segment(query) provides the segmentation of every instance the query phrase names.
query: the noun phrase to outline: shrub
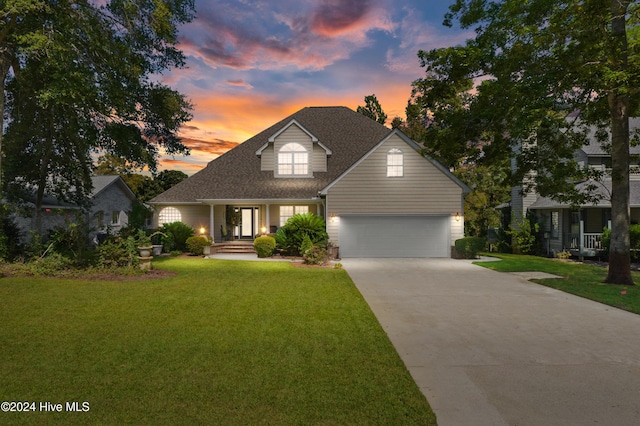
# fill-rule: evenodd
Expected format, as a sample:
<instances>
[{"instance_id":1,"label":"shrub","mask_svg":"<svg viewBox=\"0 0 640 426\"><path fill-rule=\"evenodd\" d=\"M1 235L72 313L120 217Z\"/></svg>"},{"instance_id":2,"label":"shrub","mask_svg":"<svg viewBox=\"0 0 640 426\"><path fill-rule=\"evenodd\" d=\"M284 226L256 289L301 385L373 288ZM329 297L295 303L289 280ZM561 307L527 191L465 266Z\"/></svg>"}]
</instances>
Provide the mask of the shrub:
<instances>
[{"instance_id":1,"label":"shrub","mask_svg":"<svg viewBox=\"0 0 640 426\"><path fill-rule=\"evenodd\" d=\"M458 255L463 258L469 259L473 259L477 257L478 252L484 250L486 246L486 240L480 237L465 237L455 241L455 248Z\"/></svg>"},{"instance_id":2,"label":"shrub","mask_svg":"<svg viewBox=\"0 0 640 426\"><path fill-rule=\"evenodd\" d=\"M67 271L73 268L73 261L67 257L59 253L54 252L47 256L36 260L28 264L28 269L33 273L37 275L53 275L62 271Z\"/></svg>"},{"instance_id":3,"label":"shrub","mask_svg":"<svg viewBox=\"0 0 640 426\"><path fill-rule=\"evenodd\" d=\"M302 240L300 247L300 254L305 255L308 251L314 247L313 243L310 238L309 235L305 234Z\"/></svg>"},{"instance_id":4,"label":"shrub","mask_svg":"<svg viewBox=\"0 0 640 426\"><path fill-rule=\"evenodd\" d=\"M19 255L22 249L20 245L20 230L11 217L8 209L6 205L0 205L0 261L11 261Z\"/></svg>"},{"instance_id":5,"label":"shrub","mask_svg":"<svg viewBox=\"0 0 640 426\"><path fill-rule=\"evenodd\" d=\"M188 238L194 235L194 229L182 222L174 222L172 223L168 223L163 225L161 232L168 235L165 240L163 237L163 245L165 245L165 251L169 252L174 250L187 251L187 247L186 242Z\"/></svg>"},{"instance_id":6,"label":"shrub","mask_svg":"<svg viewBox=\"0 0 640 426\"><path fill-rule=\"evenodd\" d=\"M607 228L603 228L602 241L602 251L605 256L608 256L610 247L611 234L611 230Z\"/></svg>"},{"instance_id":7,"label":"shrub","mask_svg":"<svg viewBox=\"0 0 640 426\"><path fill-rule=\"evenodd\" d=\"M303 257L303 263L311 265L326 265L329 259L329 256L325 247L314 246L306 251Z\"/></svg>"},{"instance_id":8,"label":"shrub","mask_svg":"<svg viewBox=\"0 0 640 426\"><path fill-rule=\"evenodd\" d=\"M268 236L260 236L254 240L254 247L257 253L259 258L266 258L272 256L274 252L276 245L276 241L274 237Z\"/></svg>"},{"instance_id":9,"label":"shrub","mask_svg":"<svg viewBox=\"0 0 640 426\"><path fill-rule=\"evenodd\" d=\"M520 221L514 221L514 225L508 233L512 238L512 243L513 249L517 251L520 254L536 254L539 245L538 236L539 230L540 228L534 217L528 215L528 217Z\"/></svg>"},{"instance_id":10,"label":"shrub","mask_svg":"<svg viewBox=\"0 0 640 426\"><path fill-rule=\"evenodd\" d=\"M634 262L638 262L640 259L640 226L639 224L630 225L629 231L630 237L631 261ZM602 251L605 256L609 255L611 239L611 230L604 227L602 237Z\"/></svg>"},{"instance_id":11,"label":"shrub","mask_svg":"<svg viewBox=\"0 0 640 426\"><path fill-rule=\"evenodd\" d=\"M64 256L74 261L76 265L81 265L85 266L90 262L92 253L89 249L91 245L88 226L81 219L76 222L69 222L64 226L54 228L49 234L48 242L51 246L51 250Z\"/></svg>"},{"instance_id":12,"label":"shrub","mask_svg":"<svg viewBox=\"0 0 640 426\"><path fill-rule=\"evenodd\" d=\"M304 214L296 214L289 219L287 223L278 230L275 235L277 245L286 253L296 255L301 253L301 247L306 234L314 246L326 247L327 241L326 224L324 218L311 213Z\"/></svg>"},{"instance_id":13,"label":"shrub","mask_svg":"<svg viewBox=\"0 0 640 426\"><path fill-rule=\"evenodd\" d=\"M98 267L106 269L138 266L138 255L137 244L135 240L132 236L125 238L110 238L106 240L97 248L98 258Z\"/></svg>"},{"instance_id":14,"label":"shrub","mask_svg":"<svg viewBox=\"0 0 640 426\"><path fill-rule=\"evenodd\" d=\"M204 251L204 247L211 245L209 239L203 236L192 236L186 239L186 246L189 252L194 255L202 255Z\"/></svg>"}]
</instances>

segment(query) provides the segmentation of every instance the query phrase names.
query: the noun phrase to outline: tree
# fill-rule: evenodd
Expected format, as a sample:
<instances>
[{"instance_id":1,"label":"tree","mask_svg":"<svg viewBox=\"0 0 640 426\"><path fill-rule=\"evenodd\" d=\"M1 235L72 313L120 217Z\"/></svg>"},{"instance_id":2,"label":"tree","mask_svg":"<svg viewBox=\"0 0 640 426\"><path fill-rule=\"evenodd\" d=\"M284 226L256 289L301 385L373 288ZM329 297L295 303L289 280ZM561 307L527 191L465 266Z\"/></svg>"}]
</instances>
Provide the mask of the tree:
<instances>
[{"instance_id":1,"label":"tree","mask_svg":"<svg viewBox=\"0 0 640 426\"><path fill-rule=\"evenodd\" d=\"M357 112L362 114L381 124L386 124L387 116L384 112L375 94L364 97L365 102L365 106L357 106Z\"/></svg>"},{"instance_id":2,"label":"tree","mask_svg":"<svg viewBox=\"0 0 640 426\"><path fill-rule=\"evenodd\" d=\"M189 153L177 135L180 126L191 118L191 105L181 94L163 85L152 81L151 76L167 68L183 66L184 56L175 46L177 39L177 25L193 19L193 0L113 0L99 6L90 1L59 0L55 1L16 0L1 3L0 16L4 24L0 32L0 75L4 90L0 94L0 103L9 118L5 139L0 139L0 148L7 158L1 189L10 181L13 194L36 190L36 224L44 192L51 192L67 200L82 203L91 189L91 153L108 153L120 157L133 164L144 164L154 171L160 148L169 153Z\"/></svg>"},{"instance_id":3,"label":"tree","mask_svg":"<svg viewBox=\"0 0 640 426\"><path fill-rule=\"evenodd\" d=\"M466 196L464 201L465 223L465 235L487 238L488 228L498 228L500 225L501 213L494 208L509 200L510 194L510 187L507 182L509 171L509 164L506 162L489 165L482 165L472 164L461 167L453 173L471 188L472 192Z\"/></svg>"},{"instance_id":4,"label":"tree","mask_svg":"<svg viewBox=\"0 0 640 426\"><path fill-rule=\"evenodd\" d=\"M607 283L631 284L629 245L629 116L638 112L640 77L640 55L637 34L639 8L637 2L618 0L535 0L524 2L517 0L490 1L482 0L456 0L443 22L450 27L455 20L465 29L474 28L476 36L461 46L419 52L420 64L426 68L426 76L415 82L412 103L437 126L432 139L442 135L457 146L452 151L486 162L499 161L514 152L517 167L512 179L527 183L525 190L535 189L541 195L576 204L594 199L591 192L577 192L573 183L590 179L601 179L602 175L588 168L581 168L572 157L575 150L587 142L589 132L594 132L605 147L610 147L612 159L612 240Z\"/></svg>"},{"instance_id":5,"label":"tree","mask_svg":"<svg viewBox=\"0 0 640 426\"><path fill-rule=\"evenodd\" d=\"M188 177L188 175L181 171L175 170L164 170L155 175L154 179L160 190L158 194L167 190L173 186L179 183Z\"/></svg>"}]
</instances>

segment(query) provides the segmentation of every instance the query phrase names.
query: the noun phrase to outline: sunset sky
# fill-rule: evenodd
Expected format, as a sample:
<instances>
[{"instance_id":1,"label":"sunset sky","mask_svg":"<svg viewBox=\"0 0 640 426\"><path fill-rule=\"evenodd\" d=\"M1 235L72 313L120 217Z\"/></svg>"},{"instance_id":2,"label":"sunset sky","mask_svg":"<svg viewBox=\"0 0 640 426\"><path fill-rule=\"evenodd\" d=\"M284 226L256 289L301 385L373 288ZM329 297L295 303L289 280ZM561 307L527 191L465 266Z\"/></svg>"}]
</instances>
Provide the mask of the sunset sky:
<instances>
[{"instance_id":1,"label":"sunset sky","mask_svg":"<svg viewBox=\"0 0 640 426\"><path fill-rule=\"evenodd\" d=\"M358 105L364 105L364 97L375 93L390 121L395 116L405 117L404 111L411 92L411 82L425 74L417 58L417 51L459 44L474 34L442 26L443 17L452 0L196 0L197 18L191 23L181 28L180 47L187 56L187 68L164 73L163 81L187 96L194 103L193 120L184 127L181 134L192 151L189 157L163 157L161 169L177 169L192 174L220 154L304 106L346 106L355 110Z\"/></svg>"}]
</instances>

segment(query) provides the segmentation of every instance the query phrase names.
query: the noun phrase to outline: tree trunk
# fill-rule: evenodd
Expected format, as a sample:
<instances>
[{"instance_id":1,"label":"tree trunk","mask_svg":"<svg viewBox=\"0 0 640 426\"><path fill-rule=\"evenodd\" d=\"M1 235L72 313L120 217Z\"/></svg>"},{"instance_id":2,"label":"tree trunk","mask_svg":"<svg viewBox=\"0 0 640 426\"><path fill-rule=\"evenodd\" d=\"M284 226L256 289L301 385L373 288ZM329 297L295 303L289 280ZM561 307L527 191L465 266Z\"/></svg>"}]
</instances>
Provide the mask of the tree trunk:
<instances>
[{"instance_id":1,"label":"tree trunk","mask_svg":"<svg viewBox=\"0 0 640 426\"><path fill-rule=\"evenodd\" d=\"M630 100L623 88L612 88L608 94L608 99L611 121L611 136L612 180L611 207L612 225L608 274L605 282L614 284L633 285L630 267L630 235L629 230L630 224L629 159L629 110ZM611 60L613 67L621 71L626 71L628 65L626 27L626 13L629 1L611 0L612 24L611 29L612 33Z\"/></svg>"},{"instance_id":2,"label":"tree trunk","mask_svg":"<svg viewBox=\"0 0 640 426\"><path fill-rule=\"evenodd\" d=\"M5 97L5 80L11 66L12 58L7 49L0 48L0 199L2 199L3 193L3 183L2 154L2 142L4 130L4 119Z\"/></svg>"}]
</instances>

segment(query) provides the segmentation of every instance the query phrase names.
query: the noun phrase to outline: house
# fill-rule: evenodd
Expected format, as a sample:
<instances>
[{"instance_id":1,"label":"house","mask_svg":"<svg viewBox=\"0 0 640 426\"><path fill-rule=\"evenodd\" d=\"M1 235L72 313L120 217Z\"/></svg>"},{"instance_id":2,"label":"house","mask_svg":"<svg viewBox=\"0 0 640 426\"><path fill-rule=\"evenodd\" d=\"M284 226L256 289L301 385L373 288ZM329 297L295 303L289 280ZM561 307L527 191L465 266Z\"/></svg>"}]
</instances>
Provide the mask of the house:
<instances>
[{"instance_id":1,"label":"house","mask_svg":"<svg viewBox=\"0 0 640 426\"><path fill-rule=\"evenodd\" d=\"M88 212L83 212L79 206L62 201L53 196L45 194L42 207L42 234L57 227L65 226L68 221L75 218L76 213L83 214L93 236L100 232L110 231L115 233L128 224L128 213L132 208L132 203L136 196L120 176L92 176L93 189L90 198L91 207ZM24 238L28 237L29 230L35 229L34 217L23 217L17 216L15 220Z\"/></svg>"},{"instance_id":2,"label":"house","mask_svg":"<svg viewBox=\"0 0 640 426\"><path fill-rule=\"evenodd\" d=\"M438 163L421 155L417 144L398 130L392 130L345 107L307 107L287 117L210 162L204 169L159 195L148 203L155 207L155 226L174 221L181 221L208 234L217 242L230 238L251 240L257 235L277 231L293 214L311 212L325 217L330 243L338 247L341 257L450 257L452 243L463 236L463 195L470 189Z\"/></svg>"},{"instance_id":3,"label":"house","mask_svg":"<svg viewBox=\"0 0 640 426\"><path fill-rule=\"evenodd\" d=\"M596 139L592 131L589 142L574 153L574 159L583 167L594 168L603 172L604 176L603 181L589 181L577 183L576 189L581 192L589 191L601 200L596 203L585 203L578 206L574 206L532 193L522 195L520 186L512 188L511 203L512 213L523 218L527 211L535 212L542 227L543 247L547 254L553 256L560 251L568 251L577 256L597 256L602 249L602 236L604 228L611 229L611 156ZM630 186L631 224L640 224L640 171L636 165L630 170ZM632 146L629 151L632 156L640 156L640 146ZM640 129L640 121L634 119L631 124L634 129Z\"/></svg>"}]
</instances>

